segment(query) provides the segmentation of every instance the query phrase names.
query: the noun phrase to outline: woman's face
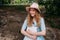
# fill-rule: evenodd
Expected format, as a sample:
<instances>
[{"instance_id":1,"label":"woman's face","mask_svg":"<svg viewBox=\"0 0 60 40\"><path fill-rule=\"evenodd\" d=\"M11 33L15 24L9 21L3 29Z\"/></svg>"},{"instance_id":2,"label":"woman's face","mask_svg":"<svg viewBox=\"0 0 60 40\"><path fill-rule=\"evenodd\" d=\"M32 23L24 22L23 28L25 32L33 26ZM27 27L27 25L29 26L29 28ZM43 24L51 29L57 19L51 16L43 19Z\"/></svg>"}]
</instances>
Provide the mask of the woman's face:
<instances>
[{"instance_id":1,"label":"woman's face","mask_svg":"<svg viewBox=\"0 0 60 40\"><path fill-rule=\"evenodd\" d=\"M29 11L31 16L34 17L36 14L36 10L32 8L31 7L30 11Z\"/></svg>"}]
</instances>

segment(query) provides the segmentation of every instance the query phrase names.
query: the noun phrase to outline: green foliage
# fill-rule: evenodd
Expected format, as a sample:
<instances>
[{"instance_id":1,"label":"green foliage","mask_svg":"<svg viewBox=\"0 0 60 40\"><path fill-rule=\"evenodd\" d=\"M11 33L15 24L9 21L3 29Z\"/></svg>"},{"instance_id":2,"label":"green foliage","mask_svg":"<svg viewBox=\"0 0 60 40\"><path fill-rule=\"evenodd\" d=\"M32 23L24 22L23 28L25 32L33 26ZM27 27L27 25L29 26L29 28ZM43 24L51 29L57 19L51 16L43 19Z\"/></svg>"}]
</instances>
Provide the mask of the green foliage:
<instances>
[{"instance_id":1,"label":"green foliage","mask_svg":"<svg viewBox=\"0 0 60 40\"><path fill-rule=\"evenodd\" d=\"M10 0L2 0L2 4L9 4L10 2Z\"/></svg>"},{"instance_id":2,"label":"green foliage","mask_svg":"<svg viewBox=\"0 0 60 40\"><path fill-rule=\"evenodd\" d=\"M19 5L17 4L22 5L26 5L27 4L28 5L36 1L37 0L2 0L3 2L1 3L11 5L9 4L13 5L11 4Z\"/></svg>"},{"instance_id":3,"label":"green foliage","mask_svg":"<svg viewBox=\"0 0 60 40\"><path fill-rule=\"evenodd\" d=\"M60 0L49 0L45 1L41 0L39 2L40 5L44 5L46 9L46 13L44 14L47 21L48 18L49 20L50 26L55 28L60 28L59 26L60 26L60 24L57 24L59 23L59 22L58 21L60 20L56 20L60 18L58 17L60 17L60 7L59 3L60 5ZM57 23L54 21L57 21ZM52 19L53 19L53 20L52 21ZM56 19L55 19L55 18L56 18Z\"/></svg>"}]
</instances>

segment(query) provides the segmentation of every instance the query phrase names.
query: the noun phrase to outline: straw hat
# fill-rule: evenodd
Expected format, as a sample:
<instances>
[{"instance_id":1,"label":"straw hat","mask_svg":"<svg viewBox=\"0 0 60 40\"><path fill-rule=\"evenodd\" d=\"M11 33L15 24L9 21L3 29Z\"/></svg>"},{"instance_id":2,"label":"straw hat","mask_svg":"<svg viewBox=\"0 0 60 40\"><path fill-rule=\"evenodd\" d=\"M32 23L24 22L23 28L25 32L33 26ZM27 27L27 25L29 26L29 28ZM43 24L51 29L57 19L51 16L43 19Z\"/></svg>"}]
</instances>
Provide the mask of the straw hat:
<instances>
[{"instance_id":1,"label":"straw hat","mask_svg":"<svg viewBox=\"0 0 60 40\"><path fill-rule=\"evenodd\" d=\"M30 7L26 7L26 11L29 11L30 8L34 8L34 9L38 10L39 13L41 13L40 8L39 10L39 5L36 3L32 3L34 4L30 5Z\"/></svg>"}]
</instances>

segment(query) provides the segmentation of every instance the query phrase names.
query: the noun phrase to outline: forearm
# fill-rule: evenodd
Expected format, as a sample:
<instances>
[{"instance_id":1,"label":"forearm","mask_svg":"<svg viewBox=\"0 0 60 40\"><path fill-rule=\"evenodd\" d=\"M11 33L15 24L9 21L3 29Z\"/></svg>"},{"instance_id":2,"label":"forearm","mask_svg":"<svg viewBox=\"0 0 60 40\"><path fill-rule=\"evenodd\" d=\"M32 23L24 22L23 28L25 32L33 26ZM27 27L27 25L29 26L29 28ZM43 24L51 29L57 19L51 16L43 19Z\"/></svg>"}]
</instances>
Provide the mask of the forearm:
<instances>
[{"instance_id":1,"label":"forearm","mask_svg":"<svg viewBox=\"0 0 60 40\"><path fill-rule=\"evenodd\" d=\"M22 34L31 38L31 35L26 32L27 31L21 30L21 32Z\"/></svg>"},{"instance_id":2,"label":"forearm","mask_svg":"<svg viewBox=\"0 0 60 40\"><path fill-rule=\"evenodd\" d=\"M46 31L40 31L42 32L38 32L37 31L36 36L45 36L46 35Z\"/></svg>"}]
</instances>

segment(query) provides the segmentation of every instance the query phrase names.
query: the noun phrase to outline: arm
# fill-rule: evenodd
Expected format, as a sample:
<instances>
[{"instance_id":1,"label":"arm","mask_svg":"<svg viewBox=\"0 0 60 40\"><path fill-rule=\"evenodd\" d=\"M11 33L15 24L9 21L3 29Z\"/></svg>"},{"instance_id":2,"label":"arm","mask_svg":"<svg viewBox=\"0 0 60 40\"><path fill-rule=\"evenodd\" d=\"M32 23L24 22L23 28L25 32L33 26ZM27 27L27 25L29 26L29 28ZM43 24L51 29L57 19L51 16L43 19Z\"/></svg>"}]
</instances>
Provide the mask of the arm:
<instances>
[{"instance_id":1,"label":"arm","mask_svg":"<svg viewBox=\"0 0 60 40\"><path fill-rule=\"evenodd\" d=\"M21 31L22 34L31 38L31 34L30 36L26 31L22 30Z\"/></svg>"},{"instance_id":2,"label":"arm","mask_svg":"<svg viewBox=\"0 0 60 40\"><path fill-rule=\"evenodd\" d=\"M30 37L30 35L25 31L27 27L27 20L25 20L22 26L21 33L26 36Z\"/></svg>"},{"instance_id":3,"label":"arm","mask_svg":"<svg viewBox=\"0 0 60 40\"><path fill-rule=\"evenodd\" d=\"M27 31L21 30L21 32L22 34L31 38L35 40L36 40L36 36L33 36L26 32Z\"/></svg>"},{"instance_id":4,"label":"arm","mask_svg":"<svg viewBox=\"0 0 60 40\"><path fill-rule=\"evenodd\" d=\"M42 36L40 35L45 36L46 34L46 30L45 23L43 18L41 18L41 22L40 20L41 24L41 27L40 25L41 29L41 32L37 32L36 35L38 36Z\"/></svg>"},{"instance_id":5,"label":"arm","mask_svg":"<svg viewBox=\"0 0 60 40\"><path fill-rule=\"evenodd\" d=\"M46 31L43 30L43 31L35 33L36 36L45 36L46 35Z\"/></svg>"},{"instance_id":6,"label":"arm","mask_svg":"<svg viewBox=\"0 0 60 40\"><path fill-rule=\"evenodd\" d=\"M31 38L36 39L36 36L33 36L26 32L25 30L27 26L27 20L25 20L22 27L21 32L22 34Z\"/></svg>"}]
</instances>

